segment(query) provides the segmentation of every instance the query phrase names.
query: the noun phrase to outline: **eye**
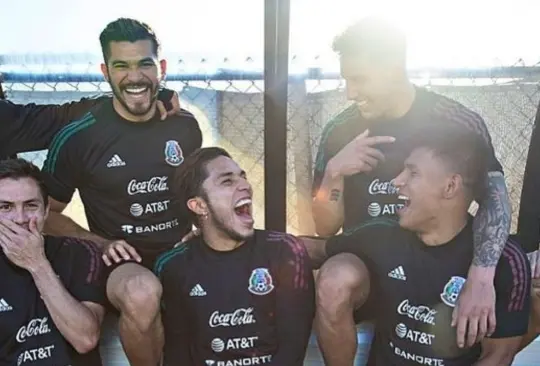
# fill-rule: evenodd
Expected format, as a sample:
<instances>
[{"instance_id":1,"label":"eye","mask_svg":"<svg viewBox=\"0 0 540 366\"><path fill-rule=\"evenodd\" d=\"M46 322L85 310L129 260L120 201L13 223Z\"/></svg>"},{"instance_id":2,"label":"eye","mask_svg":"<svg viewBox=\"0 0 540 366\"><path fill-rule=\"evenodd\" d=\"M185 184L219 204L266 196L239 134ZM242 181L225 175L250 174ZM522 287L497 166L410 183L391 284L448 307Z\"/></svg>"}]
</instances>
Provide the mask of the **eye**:
<instances>
[{"instance_id":1,"label":"eye","mask_svg":"<svg viewBox=\"0 0 540 366\"><path fill-rule=\"evenodd\" d=\"M12 205L7 204L3 204L1 205L0 206L0 210L2 211L6 211L10 210L11 206Z\"/></svg>"},{"instance_id":2,"label":"eye","mask_svg":"<svg viewBox=\"0 0 540 366\"><path fill-rule=\"evenodd\" d=\"M226 180L222 181L222 184L228 186L232 184L232 179L224 179Z\"/></svg>"},{"instance_id":3,"label":"eye","mask_svg":"<svg viewBox=\"0 0 540 366\"><path fill-rule=\"evenodd\" d=\"M35 203L30 203L26 204L26 207L30 209L35 209L39 208L39 205Z\"/></svg>"}]
</instances>

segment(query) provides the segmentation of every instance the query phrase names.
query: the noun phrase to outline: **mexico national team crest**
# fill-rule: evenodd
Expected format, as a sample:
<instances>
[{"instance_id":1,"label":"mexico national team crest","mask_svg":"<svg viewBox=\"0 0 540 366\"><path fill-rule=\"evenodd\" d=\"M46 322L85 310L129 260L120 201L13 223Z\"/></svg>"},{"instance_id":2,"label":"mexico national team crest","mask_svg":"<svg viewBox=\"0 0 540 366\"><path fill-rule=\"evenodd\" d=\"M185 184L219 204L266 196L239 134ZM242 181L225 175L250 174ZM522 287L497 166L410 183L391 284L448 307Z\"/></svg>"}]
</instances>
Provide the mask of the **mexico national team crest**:
<instances>
[{"instance_id":1,"label":"mexico national team crest","mask_svg":"<svg viewBox=\"0 0 540 366\"><path fill-rule=\"evenodd\" d=\"M172 166L177 167L184 161L183 152L180 146L176 140L168 140L166 144L164 152L165 156L165 160L168 164Z\"/></svg>"},{"instance_id":2,"label":"mexico national team crest","mask_svg":"<svg viewBox=\"0 0 540 366\"><path fill-rule=\"evenodd\" d=\"M273 280L267 268L257 268L253 270L249 279L249 285L248 290L252 293L256 295L266 295L270 293L274 289Z\"/></svg>"},{"instance_id":3,"label":"mexico national team crest","mask_svg":"<svg viewBox=\"0 0 540 366\"><path fill-rule=\"evenodd\" d=\"M451 307L455 307L458 297L466 280L464 278L457 276L452 276L445 286L442 293L440 295L443 302L447 305Z\"/></svg>"}]
</instances>

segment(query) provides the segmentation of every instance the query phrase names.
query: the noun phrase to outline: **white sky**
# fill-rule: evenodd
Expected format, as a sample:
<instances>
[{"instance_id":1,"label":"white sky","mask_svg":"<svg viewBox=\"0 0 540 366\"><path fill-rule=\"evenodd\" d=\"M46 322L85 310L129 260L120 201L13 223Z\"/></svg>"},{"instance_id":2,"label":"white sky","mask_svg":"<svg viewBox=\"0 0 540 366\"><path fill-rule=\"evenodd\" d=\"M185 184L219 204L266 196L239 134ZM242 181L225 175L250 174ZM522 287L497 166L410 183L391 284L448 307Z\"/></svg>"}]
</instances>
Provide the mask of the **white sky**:
<instances>
[{"instance_id":1,"label":"white sky","mask_svg":"<svg viewBox=\"0 0 540 366\"><path fill-rule=\"evenodd\" d=\"M298 55L297 67L314 64L315 55L323 55L324 66L335 69L336 65L330 47L332 38L354 20L374 13L387 15L400 23L409 35L409 67L479 67L497 65L511 65L521 58L529 65L540 61L540 23L537 19L540 12L540 0L347 0L291 0L291 55ZM249 56L261 62L263 53L263 40L264 0L7 0L3 0L1 25L4 33L0 36L0 54L43 53L68 53L89 52L100 56L98 36L102 28L110 21L120 16L129 16L148 22L162 40L164 53L190 58L207 57L211 60L229 57L234 63Z\"/></svg>"}]
</instances>

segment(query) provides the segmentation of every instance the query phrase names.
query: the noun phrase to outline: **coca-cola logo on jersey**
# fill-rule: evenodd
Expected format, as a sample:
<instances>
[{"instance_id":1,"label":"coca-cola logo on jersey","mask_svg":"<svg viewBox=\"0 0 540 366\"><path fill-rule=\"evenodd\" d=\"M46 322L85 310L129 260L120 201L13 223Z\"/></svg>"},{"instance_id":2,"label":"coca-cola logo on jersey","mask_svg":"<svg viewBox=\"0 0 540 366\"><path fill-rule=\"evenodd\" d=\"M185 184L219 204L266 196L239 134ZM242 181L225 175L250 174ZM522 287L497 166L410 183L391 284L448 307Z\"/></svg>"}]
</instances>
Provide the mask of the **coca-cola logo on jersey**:
<instances>
[{"instance_id":1,"label":"coca-cola logo on jersey","mask_svg":"<svg viewBox=\"0 0 540 366\"><path fill-rule=\"evenodd\" d=\"M168 176L162 176L160 177L153 177L148 180L144 181L138 181L134 179L128 184L127 191L129 195L133 195L150 193L166 191L168 190L167 182Z\"/></svg>"},{"instance_id":2,"label":"coca-cola logo on jersey","mask_svg":"<svg viewBox=\"0 0 540 366\"><path fill-rule=\"evenodd\" d=\"M397 309L398 314L408 316L408 317L417 321L432 325L435 325L435 316L437 313L437 311L430 308L428 306L420 305L417 306L409 304L409 300L407 299L400 303Z\"/></svg>"},{"instance_id":3,"label":"coca-cola logo on jersey","mask_svg":"<svg viewBox=\"0 0 540 366\"><path fill-rule=\"evenodd\" d=\"M218 311L213 312L209 320L210 327L214 328L222 326L225 327L231 327L252 324L256 323L253 313L253 308L251 307L249 308L240 308L230 313L224 313L222 314Z\"/></svg>"},{"instance_id":4,"label":"coca-cola logo on jersey","mask_svg":"<svg viewBox=\"0 0 540 366\"><path fill-rule=\"evenodd\" d=\"M26 342L27 339L32 337L46 334L51 331L48 325L48 317L42 318L36 318L31 320L28 324L21 327L18 331L16 335L16 340L20 343Z\"/></svg>"},{"instance_id":5,"label":"coca-cola logo on jersey","mask_svg":"<svg viewBox=\"0 0 540 366\"><path fill-rule=\"evenodd\" d=\"M370 195L386 195L397 194L398 190L394 185L393 179L392 181L381 181L377 178L372 181L369 186L368 191Z\"/></svg>"}]
</instances>

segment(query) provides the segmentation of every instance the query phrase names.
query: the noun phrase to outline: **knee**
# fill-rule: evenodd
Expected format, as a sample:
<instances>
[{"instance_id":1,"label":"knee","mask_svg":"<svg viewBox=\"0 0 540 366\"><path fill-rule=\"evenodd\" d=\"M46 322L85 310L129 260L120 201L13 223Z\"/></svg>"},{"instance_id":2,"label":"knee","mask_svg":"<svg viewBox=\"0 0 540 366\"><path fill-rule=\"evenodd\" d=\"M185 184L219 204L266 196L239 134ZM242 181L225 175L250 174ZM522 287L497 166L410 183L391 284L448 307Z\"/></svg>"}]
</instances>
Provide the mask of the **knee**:
<instances>
[{"instance_id":1,"label":"knee","mask_svg":"<svg viewBox=\"0 0 540 366\"><path fill-rule=\"evenodd\" d=\"M533 287L531 293L531 309L532 315L531 313L532 328L535 332L540 334L540 287Z\"/></svg>"},{"instance_id":2,"label":"knee","mask_svg":"<svg viewBox=\"0 0 540 366\"><path fill-rule=\"evenodd\" d=\"M162 294L162 287L158 279L152 273L142 273L130 277L126 279L120 289L120 293L117 296L121 313L129 317L135 321L146 322L151 322L159 312L159 308Z\"/></svg>"},{"instance_id":3,"label":"knee","mask_svg":"<svg viewBox=\"0 0 540 366\"><path fill-rule=\"evenodd\" d=\"M363 262L357 257L351 254L344 253L335 256L329 259L321 268L318 275L316 287L317 293L317 306L320 310L335 313L341 310L353 310L363 304L367 298L370 288L369 273L367 268Z\"/></svg>"}]
</instances>

